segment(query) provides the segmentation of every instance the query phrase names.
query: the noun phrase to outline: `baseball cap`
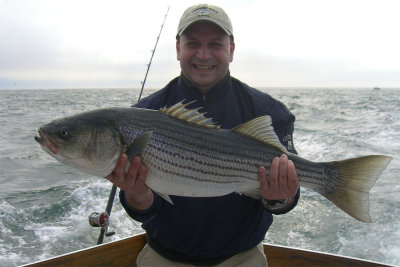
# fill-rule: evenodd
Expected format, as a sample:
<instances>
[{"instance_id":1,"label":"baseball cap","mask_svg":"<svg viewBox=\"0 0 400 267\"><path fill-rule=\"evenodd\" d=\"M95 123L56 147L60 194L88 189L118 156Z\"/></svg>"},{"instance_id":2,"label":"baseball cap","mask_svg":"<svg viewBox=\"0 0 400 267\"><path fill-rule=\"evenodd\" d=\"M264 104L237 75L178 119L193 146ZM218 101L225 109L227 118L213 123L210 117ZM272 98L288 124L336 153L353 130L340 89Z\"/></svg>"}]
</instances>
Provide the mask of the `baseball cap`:
<instances>
[{"instance_id":1,"label":"baseball cap","mask_svg":"<svg viewBox=\"0 0 400 267\"><path fill-rule=\"evenodd\" d=\"M225 31L228 36L233 36L233 30L231 22L228 16L224 10L220 7L206 4L200 4L198 5L192 6L186 9L181 17L178 27L177 35L176 38L180 37L187 28L194 23L201 21L207 21L211 22L215 24Z\"/></svg>"}]
</instances>

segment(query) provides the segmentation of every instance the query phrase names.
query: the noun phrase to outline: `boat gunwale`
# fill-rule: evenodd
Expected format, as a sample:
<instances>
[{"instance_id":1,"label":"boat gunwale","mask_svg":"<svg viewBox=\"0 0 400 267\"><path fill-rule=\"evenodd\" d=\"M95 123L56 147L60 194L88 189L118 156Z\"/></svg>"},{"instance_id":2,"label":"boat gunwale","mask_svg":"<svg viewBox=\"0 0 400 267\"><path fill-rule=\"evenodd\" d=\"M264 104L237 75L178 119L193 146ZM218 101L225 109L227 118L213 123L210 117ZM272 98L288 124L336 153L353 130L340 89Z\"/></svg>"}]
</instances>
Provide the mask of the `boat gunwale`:
<instances>
[{"instance_id":1,"label":"boat gunwale","mask_svg":"<svg viewBox=\"0 0 400 267\"><path fill-rule=\"evenodd\" d=\"M279 255L283 254L282 251L289 252L292 257L288 256L287 258L280 259L278 260L287 261L301 260L309 261L309 258L313 258L321 256L327 260L341 260L345 262L352 262L352 264L362 263L362 266L366 266L370 265L374 266L391 267L397 267L397 266L364 259L319 251L309 250L311 249L296 248L282 245L267 243L263 243L264 251L268 259L272 260L271 255ZM127 242L130 244L133 242L145 244L145 233L141 232L136 234L103 244L95 245L90 247L77 250L34 262L22 265L19 267L49 266L57 260L61 262L65 259L74 255L78 255L86 252L95 251L101 248L112 247L117 244ZM136 266L134 262L132 266ZM292 265L284 265L288 267ZM350 265L354 267L358 265ZM131 254L134 254L134 249ZM128 266L123 264L121 266Z\"/></svg>"}]
</instances>

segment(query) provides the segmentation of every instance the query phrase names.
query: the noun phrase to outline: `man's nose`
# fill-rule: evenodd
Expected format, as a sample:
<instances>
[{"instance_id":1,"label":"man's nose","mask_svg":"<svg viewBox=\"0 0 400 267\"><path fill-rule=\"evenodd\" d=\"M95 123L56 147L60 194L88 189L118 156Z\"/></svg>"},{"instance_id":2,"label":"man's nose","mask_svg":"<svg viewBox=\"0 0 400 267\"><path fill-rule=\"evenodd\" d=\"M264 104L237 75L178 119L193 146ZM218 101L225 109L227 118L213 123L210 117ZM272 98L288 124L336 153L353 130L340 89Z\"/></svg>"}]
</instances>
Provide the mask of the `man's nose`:
<instances>
[{"instance_id":1,"label":"man's nose","mask_svg":"<svg viewBox=\"0 0 400 267\"><path fill-rule=\"evenodd\" d=\"M207 60L211 58L211 51L208 47L207 45L203 45L200 47L199 48L197 52L197 57L202 60Z\"/></svg>"}]
</instances>

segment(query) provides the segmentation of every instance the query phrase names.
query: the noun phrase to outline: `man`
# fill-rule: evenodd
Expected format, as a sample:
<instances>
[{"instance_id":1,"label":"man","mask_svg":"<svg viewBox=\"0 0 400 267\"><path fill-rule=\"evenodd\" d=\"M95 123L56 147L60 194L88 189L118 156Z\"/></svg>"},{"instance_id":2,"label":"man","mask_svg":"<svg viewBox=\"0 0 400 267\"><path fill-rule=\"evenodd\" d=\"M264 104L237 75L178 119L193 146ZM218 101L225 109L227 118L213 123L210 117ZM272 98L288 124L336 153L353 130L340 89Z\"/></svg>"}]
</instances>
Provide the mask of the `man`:
<instances>
[{"instance_id":1,"label":"man","mask_svg":"<svg viewBox=\"0 0 400 267\"><path fill-rule=\"evenodd\" d=\"M126 174L127 155L122 153L114 172L106 178L121 188L120 200L129 215L134 219L143 223L142 227L146 230L148 244L138 256L137 266L191 266L195 265L248 266L267 266L261 243L272 221L272 214L281 214L290 211L297 203L299 192L298 180L294 164L284 155L273 160L268 173L264 167L259 167L260 192L262 196L259 200L233 193L222 197L194 198L171 196L174 205L167 202L145 185L147 169L139 157L135 157ZM182 72L163 89L140 101L136 106L141 108L156 109L174 104L183 100L187 102L196 100L190 107L202 107L201 112L207 112L207 116L223 128L231 128L262 115L271 116L274 129L280 140L292 153L296 153L292 144L292 136L295 118L282 103L230 76L229 65L233 58L235 47L232 25L226 13L219 7L208 5L197 5L187 9L182 16L178 27L176 49Z\"/></svg>"}]
</instances>

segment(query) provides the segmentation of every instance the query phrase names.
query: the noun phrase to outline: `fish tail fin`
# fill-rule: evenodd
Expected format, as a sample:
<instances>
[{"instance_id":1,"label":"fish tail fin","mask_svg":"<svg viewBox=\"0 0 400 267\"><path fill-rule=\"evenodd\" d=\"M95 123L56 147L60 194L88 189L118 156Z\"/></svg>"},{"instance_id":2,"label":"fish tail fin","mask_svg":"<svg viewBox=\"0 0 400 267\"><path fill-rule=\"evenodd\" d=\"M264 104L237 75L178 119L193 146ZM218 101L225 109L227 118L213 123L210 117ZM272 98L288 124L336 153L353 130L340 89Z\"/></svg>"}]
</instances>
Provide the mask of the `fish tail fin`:
<instances>
[{"instance_id":1,"label":"fish tail fin","mask_svg":"<svg viewBox=\"0 0 400 267\"><path fill-rule=\"evenodd\" d=\"M379 176L390 162L392 158L387 156L377 155L369 155L371 156L366 156L349 159L341 161L331 162L333 168L339 170L340 176L333 192L319 192L344 211L356 219L365 222L372 222L369 213L369 192L370 190L376 182Z\"/></svg>"}]
</instances>

